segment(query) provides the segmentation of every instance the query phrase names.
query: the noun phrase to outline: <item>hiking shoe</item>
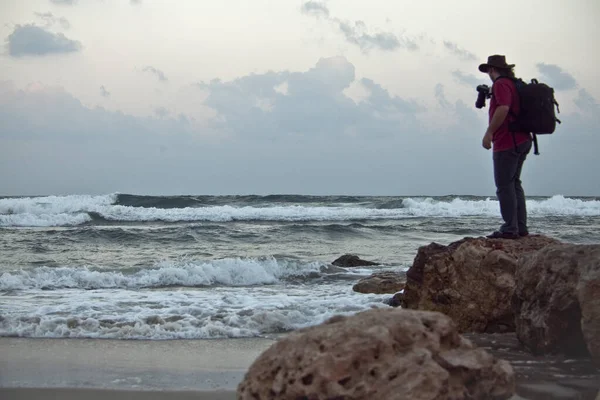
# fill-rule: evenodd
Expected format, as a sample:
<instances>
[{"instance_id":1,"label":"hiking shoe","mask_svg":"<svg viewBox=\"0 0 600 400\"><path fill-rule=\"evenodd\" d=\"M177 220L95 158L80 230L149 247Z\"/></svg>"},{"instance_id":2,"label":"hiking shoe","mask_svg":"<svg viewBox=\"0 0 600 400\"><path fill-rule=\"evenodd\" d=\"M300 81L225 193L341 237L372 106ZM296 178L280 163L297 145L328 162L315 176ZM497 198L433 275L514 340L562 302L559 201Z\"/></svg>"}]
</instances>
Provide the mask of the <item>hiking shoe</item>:
<instances>
[{"instance_id":1,"label":"hiking shoe","mask_svg":"<svg viewBox=\"0 0 600 400\"><path fill-rule=\"evenodd\" d=\"M521 237L525 237L529 235L529 232L519 232L519 236Z\"/></svg>"},{"instance_id":2,"label":"hiking shoe","mask_svg":"<svg viewBox=\"0 0 600 400\"><path fill-rule=\"evenodd\" d=\"M517 234L504 232L496 231L491 234L487 236L487 238L506 239L518 239L520 236Z\"/></svg>"}]
</instances>

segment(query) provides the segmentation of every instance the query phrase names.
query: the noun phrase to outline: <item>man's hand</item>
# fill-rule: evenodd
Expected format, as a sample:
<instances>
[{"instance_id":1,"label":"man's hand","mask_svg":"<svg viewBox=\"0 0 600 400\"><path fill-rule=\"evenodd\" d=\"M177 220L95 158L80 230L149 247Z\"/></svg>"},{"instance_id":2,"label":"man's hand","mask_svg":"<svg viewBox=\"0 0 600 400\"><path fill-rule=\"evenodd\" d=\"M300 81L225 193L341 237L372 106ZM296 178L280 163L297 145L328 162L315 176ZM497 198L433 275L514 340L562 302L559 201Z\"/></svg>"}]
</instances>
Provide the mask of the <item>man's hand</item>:
<instances>
[{"instance_id":1,"label":"man's hand","mask_svg":"<svg viewBox=\"0 0 600 400\"><path fill-rule=\"evenodd\" d=\"M489 150L490 149L492 145L492 141L493 135L488 131L486 131L482 141L482 145L485 149Z\"/></svg>"}]
</instances>

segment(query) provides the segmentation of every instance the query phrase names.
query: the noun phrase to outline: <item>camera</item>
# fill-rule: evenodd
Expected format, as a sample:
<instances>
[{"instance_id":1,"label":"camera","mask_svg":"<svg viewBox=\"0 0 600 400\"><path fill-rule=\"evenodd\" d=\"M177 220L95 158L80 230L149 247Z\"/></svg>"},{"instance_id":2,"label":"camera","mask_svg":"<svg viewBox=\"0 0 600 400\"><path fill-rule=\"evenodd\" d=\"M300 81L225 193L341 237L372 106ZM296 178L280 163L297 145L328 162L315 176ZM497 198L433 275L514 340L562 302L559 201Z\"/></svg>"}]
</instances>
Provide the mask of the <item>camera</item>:
<instances>
[{"instance_id":1,"label":"camera","mask_svg":"<svg viewBox=\"0 0 600 400\"><path fill-rule=\"evenodd\" d=\"M486 85L485 84L481 84L476 87L477 93L478 91L478 96L475 104L476 108L480 109L484 107L485 107L486 98L487 99L491 97L491 95L490 88Z\"/></svg>"}]
</instances>

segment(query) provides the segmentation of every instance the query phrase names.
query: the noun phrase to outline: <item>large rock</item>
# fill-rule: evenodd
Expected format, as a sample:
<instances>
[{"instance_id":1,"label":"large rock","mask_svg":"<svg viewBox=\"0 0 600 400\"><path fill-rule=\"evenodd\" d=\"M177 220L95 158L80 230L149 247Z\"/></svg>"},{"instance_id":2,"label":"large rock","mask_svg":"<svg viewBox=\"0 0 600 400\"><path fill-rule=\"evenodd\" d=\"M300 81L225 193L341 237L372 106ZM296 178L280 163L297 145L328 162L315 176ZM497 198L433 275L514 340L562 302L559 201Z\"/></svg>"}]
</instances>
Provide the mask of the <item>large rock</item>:
<instances>
[{"instance_id":1,"label":"large rock","mask_svg":"<svg viewBox=\"0 0 600 400\"><path fill-rule=\"evenodd\" d=\"M507 361L497 359L459 335L453 322L443 314L387 308L365 311L350 317L334 317L321 325L297 331L276 343L259 356L251 366L238 387L237 395L240 400L288 400L308 399L312 400L339 399L351 400L396 399L430 400L453 399L509 399L514 392L515 383L513 369Z\"/></svg>"},{"instance_id":2,"label":"large rock","mask_svg":"<svg viewBox=\"0 0 600 400\"><path fill-rule=\"evenodd\" d=\"M375 273L367 277L361 279L353 286L353 290L360 293L388 294L394 294L404 289L406 277L405 274L389 271L381 272Z\"/></svg>"},{"instance_id":3,"label":"large rock","mask_svg":"<svg viewBox=\"0 0 600 400\"><path fill-rule=\"evenodd\" d=\"M516 330L519 340L535 354L560 353L575 356L589 353L600 365L600 245L581 245L563 244L549 246L536 253L530 254L520 260L516 276L517 284L513 300L516 317Z\"/></svg>"},{"instance_id":4,"label":"large rock","mask_svg":"<svg viewBox=\"0 0 600 400\"><path fill-rule=\"evenodd\" d=\"M361 259L358 256L350 254L345 254L332 262L333 265L346 268L350 267L369 266L377 265L377 263Z\"/></svg>"},{"instance_id":5,"label":"large rock","mask_svg":"<svg viewBox=\"0 0 600 400\"><path fill-rule=\"evenodd\" d=\"M599 250L600 246L596 246L595 255L595 260L587 264L582 271L578 286L578 299L582 313L581 327L586 344L589 352L596 364L600 365L600 252Z\"/></svg>"},{"instance_id":6,"label":"large rock","mask_svg":"<svg viewBox=\"0 0 600 400\"><path fill-rule=\"evenodd\" d=\"M515 327L513 310L511 306L511 300L515 285L514 276L518 259L525 254L559 242L545 236L531 235L517 240L477 238L466 238L446 246L434 243L419 248L413 264L407 273L407 279L402 302L402 308L438 311L450 316L458 325L460 332L484 332L489 333L514 331Z\"/></svg>"}]
</instances>

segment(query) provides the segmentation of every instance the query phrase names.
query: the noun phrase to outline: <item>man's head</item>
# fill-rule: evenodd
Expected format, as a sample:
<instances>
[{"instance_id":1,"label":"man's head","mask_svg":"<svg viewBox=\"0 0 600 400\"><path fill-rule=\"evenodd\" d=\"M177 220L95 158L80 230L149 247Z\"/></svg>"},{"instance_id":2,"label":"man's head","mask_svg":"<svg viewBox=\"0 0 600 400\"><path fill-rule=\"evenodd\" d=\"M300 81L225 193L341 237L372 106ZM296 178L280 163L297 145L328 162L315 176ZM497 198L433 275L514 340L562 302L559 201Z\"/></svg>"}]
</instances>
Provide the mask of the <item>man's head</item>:
<instances>
[{"instance_id":1,"label":"man's head","mask_svg":"<svg viewBox=\"0 0 600 400\"><path fill-rule=\"evenodd\" d=\"M490 55L487 62L479 65L479 70L484 73L487 73L492 81L494 81L500 76L507 76L514 77L513 67L516 65L512 64L507 64L506 60L504 55Z\"/></svg>"}]
</instances>

